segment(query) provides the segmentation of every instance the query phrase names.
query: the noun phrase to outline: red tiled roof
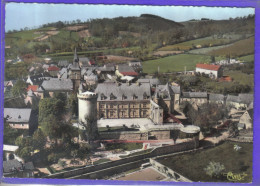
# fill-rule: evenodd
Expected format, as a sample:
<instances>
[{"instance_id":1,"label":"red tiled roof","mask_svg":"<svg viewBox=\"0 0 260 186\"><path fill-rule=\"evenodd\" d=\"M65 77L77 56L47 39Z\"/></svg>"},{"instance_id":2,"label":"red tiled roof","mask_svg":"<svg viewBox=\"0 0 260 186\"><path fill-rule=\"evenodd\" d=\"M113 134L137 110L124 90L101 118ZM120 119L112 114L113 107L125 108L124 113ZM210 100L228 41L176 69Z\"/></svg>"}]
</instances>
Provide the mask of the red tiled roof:
<instances>
[{"instance_id":1,"label":"red tiled roof","mask_svg":"<svg viewBox=\"0 0 260 186\"><path fill-rule=\"evenodd\" d=\"M52 66L48 68L48 71L59 71L60 69L59 68L55 66Z\"/></svg>"},{"instance_id":2,"label":"red tiled roof","mask_svg":"<svg viewBox=\"0 0 260 186\"><path fill-rule=\"evenodd\" d=\"M136 72L119 72L125 76L138 76L138 73Z\"/></svg>"},{"instance_id":3,"label":"red tiled roof","mask_svg":"<svg viewBox=\"0 0 260 186\"><path fill-rule=\"evenodd\" d=\"M38 89L38 85L29 85L27 88L27 93L30 89L31 90L34 92Z\"/></svg>"},{"instance_id":4,"label":"red tiled roof","mask_svg":"<svg viewBox=\"0 0 260 186\"><path fill-rule=\"evenodd\" d=\"M96 62L91 60L88 62L92 65L96 64L94 63Z\"/></svg>"},{"instance_id":5,"label":"red tiled roof","mask_svg":"<svg viewBox=\"0 0 260 186\"><path fill-rule=\"evenodd\" d=\"M196 68L200 68L209 70L218 71L219 70L221 66L220 65L216 65L204 64L196 64Z\"/></svg>"},{"instance_id":6,"label":"red tiled roof","mask_svg":"<svg viewBox=\"0 0 260 186\"><path fill-rule=\"evenodd\" d=\"M231 82L232 80L233 79L229 76L224 76L220 78L219 81L221 82L225 81L226 82Z\"/></svg>"}]
</instances>

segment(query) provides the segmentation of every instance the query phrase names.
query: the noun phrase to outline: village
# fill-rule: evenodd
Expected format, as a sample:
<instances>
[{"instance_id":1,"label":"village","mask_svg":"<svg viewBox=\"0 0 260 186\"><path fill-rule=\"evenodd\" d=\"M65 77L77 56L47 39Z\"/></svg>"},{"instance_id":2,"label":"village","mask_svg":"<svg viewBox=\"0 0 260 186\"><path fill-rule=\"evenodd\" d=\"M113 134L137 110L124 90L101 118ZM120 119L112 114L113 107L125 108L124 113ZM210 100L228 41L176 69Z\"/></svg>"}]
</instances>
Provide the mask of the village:
<instances>
[{"instance_id":1,"label":"village","mask_svg":"<svg viewBox=\"0 0 260 186\"><path fill-rule=\"evenodd\" d=\"M41 4L40 8L45 7L50 9L59 7L69 14L69 7L75 7L79 10L84 7L84 11L73 12L76 17L69 19L67 13L61 21L52 18L36 25L18 26L11 21L6 20L3 95L3 178L39 178L43 180L55 179L94 180L112 180L118 183L135 181L196 182L228 182L251 183L253 178L254 85L255 61L254 51L255 33L255 17L254 10L233 8L234 14L230 14L231 10L217 7L199 7L203 10L220 12L218 16L196 17L186 14L182 20L179 15L167 17L164 13L168 7L143 6L139 11L134 5L126 8L140 12L133 15L128 12L118 13L125 8L121 5L106 5L119 14L110 16L100 11L101 5L72 5L55 4L49 8L49 4ZM189 9L196 12L201 9L190 7L169 7L179 11ZM7 7L27 6L34 8L35 4L20 4L10 3ZM105 18L89 14L88 10L94 10ZM16 14L7 14L12 19Z\"/></svg>"},{"instance_id":2,"label":"village","mask_svg":"<svg viewBox=\"0 0 260 186\"><path fill-rule=\"evenodd\" d=\"M19 177L48 177L52 178L59 177L61 172L84 167L101 165L106 162L117 161L126 157L132 157L136 154L140 154L144 151L162 148L155 156L163 155L175 152L173 146L185 144L193 141L196 145L182 147L183 151L200 148L201 141L207 141L215 145L224 140L231 139L235 141L252 141L253 115L253 94L220 94L204 92L183 91L181 86L175 82L168 82L162 85L159 79L151 76L141 76L142 61L130 61L124 64L107 64L103 66L96 66L95 61L85 57L79 57L75 48L73 60L69 61L60 61L56 64L49 61L42 65L43 73L31 75L21 80L4 81L5 94L9 94L19 83L26 85L26 92L20 95L26 104L26 108L4 108L5 130L11 130L7 133L12 136L11 131L15 129L22 130L21 137L15 136L15 145L4 143L5 160L4 165L4 176ZM181 73L189 76L202 76L218 80L223 79L223 65L234 65L234 59L222 64L217 63L211 64L197 64L195 70ZM153 160L141 164L139 162L132 166L136 169L138 166L155 167L153 174L159 175L159 180L190 181L181 175L177 178L169 175L157 168L163 165ZM67 142L72 146L68 147L70 159L66 154L52 152L47 157L51 168L45 168L40 161L42 151L49 151L57 146L64 146ZM115 176L110 173L102 179L109 176L119 180L126 177ZM5 105L11 104L13 98L7 98ZM64 123L60 123L52 116L64 119ZM60 100L70 102L69 109ZM122 151L121 147L130 151ZM163 149L172 147L169 151ZM48 131L50 136L45 137ZM82 177L83 174L75 177Z\"/></svg>"}]
</instances>

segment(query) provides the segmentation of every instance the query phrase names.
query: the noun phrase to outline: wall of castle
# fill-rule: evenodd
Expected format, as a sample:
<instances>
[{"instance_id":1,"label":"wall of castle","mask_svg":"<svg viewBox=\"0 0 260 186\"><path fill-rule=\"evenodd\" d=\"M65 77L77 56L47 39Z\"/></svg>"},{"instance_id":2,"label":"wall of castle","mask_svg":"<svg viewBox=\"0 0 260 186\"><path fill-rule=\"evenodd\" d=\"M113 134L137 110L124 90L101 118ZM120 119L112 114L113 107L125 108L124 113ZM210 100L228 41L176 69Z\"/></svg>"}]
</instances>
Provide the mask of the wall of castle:
<instances>
[{"instance_id":1,"label":"wall of castle","mask_svg":"<svg viewBox=\"0 0 260 186\"><path fill-rule=\"evenodd\" d=\"M97 103L97 107L100 119L101 118L109 119L126 118L147 118L150 114L150 107L149 100L143 100L141 101L135 100L131 101L100 101Z\"/></svg>"},{"instance_id":2,"label":"wall of castle","mask_svg":"<svg viewBox=\"0 0 260 186\"><path fill-rule=\"evenodd\" d=\"M94 172L108 169L109 171L109 168L113 167L114 171L118 171L118 173L122 172L122 167L124 167L124 171L129 170L133 169L132 168L128 163L132 163L137 161L141 161L140 163L148 162L150 158L158 156L172 153L179 152L187 150L191 150L197 148L199 144L194 142L193 140L190 141L174 145L170 145L162 147L159 147L155 149L149 153L129 157L114 161L102 163L94 166L85 167L68 171L66 171L54 174L47 176L47 178L72 178L77 179L84 175L82 174L88 174L89 178L92 179L96 179L96 176L99 176ZM103 178L106 176L105 171L101 178Z\"/></svg>"},{"instance_id":3,"label":"wall of castle","mask_svg":"<svg viewBox=\"0 0 260 186\"><path fill-rule=\"evenodd\" d=\"M149 132L151 136L154 136L156 140L159 140L170 139L170 130L165 130L167 131L153 131Z\"/></svg>"},{"instance_id":4,"label":"wall of castle","mask_svg":"<svg viewBox=\"0 0 260 186\"><path fill-rule=\"evenodd\" d=\"M146 132L138 132L130 131L126 131L124 132L101 132L99 133L100 139L110 139L127 140L148 140L148 133Z\"/></svg>"}]
</instances>

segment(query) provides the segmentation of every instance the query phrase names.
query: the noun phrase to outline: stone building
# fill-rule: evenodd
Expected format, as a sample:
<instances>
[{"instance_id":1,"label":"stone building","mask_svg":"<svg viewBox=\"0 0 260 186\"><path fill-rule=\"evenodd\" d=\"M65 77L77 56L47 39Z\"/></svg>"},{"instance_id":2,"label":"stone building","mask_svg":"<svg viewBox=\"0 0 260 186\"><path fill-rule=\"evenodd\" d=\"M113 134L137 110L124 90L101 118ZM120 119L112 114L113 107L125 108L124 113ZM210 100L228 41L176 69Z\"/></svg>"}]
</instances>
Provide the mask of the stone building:
<instances>
[{"instance_id":1,"label":"stone building","mask_svg":"<svg viewBox=\"0 0 260 186\"><path fill-rule=\"evenodd\" d=\"M108 118L106 119L113 118L113 119L120 118L148 118L150 115L150 103L151 95L150 84L148 83L141 84L141 83L132 84L130 83L103 83L98 85L95 91L98 94L97 105L98 114L100 118Z\"/></svg>"},{"instance_id":2,"label":"stone building","mask_svg":"<svg viewBox=\"0 0 260 186\"><path fill-rule=\"evenodd\" d=\"M205 103L208 103L208 96L207 92L182 92L181 98L180 99L180 103L187 102L188 102L194 106L199 106Z\"/></svg>"},{"instance_id":3,"label":"stone building","mask_svg":"<svg viewBox=\"0 0 260 186\"><path fill-rule=\"evenodd\" d=\"M37 129L38 125L38 123L37 118L35 114L33 114L32 109L24 108L4 108L4 119L7 124L9 124L9 126L16 129L29 130L29 134L32 134L35 129Z\"/></svg>"}]
</instances>

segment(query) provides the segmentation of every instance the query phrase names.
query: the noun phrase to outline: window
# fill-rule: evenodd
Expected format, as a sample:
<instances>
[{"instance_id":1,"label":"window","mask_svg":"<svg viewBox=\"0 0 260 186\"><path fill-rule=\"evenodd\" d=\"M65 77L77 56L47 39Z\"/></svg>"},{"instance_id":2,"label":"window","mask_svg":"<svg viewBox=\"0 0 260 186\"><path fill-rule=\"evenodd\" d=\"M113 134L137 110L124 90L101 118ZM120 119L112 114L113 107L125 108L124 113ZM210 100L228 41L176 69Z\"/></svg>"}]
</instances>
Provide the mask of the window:
<instances>
[{"instance_id":1,"label":"window","mask_svg":"<svg viewBox=\"0 0 260 186\"><path fill-rule=\"evenodd\" d=\"M114 105L110 104L110 108L113 108L113 106Z\"/></svg>"}]
</instances>

